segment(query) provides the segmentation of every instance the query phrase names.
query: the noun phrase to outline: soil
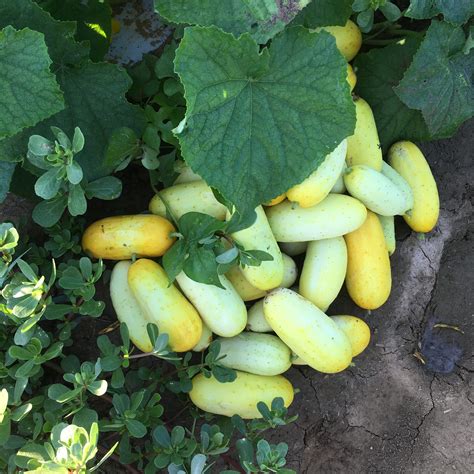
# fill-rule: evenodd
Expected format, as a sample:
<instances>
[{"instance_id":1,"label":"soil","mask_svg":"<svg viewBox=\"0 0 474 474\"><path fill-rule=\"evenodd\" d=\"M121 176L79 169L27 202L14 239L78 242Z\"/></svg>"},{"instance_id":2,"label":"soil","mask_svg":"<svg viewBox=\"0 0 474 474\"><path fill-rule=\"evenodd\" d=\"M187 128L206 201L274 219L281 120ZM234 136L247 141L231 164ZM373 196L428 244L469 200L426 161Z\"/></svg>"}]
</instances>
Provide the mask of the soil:
<instances>
[{"instance_id":1,"label":"soil","mask_svg":"<svg viewBox=\"0 0 474 474\"><path fill-rule=\"evenodd\" d=\"M373 335L369 348L354 361L354 366L340 374L324 375L306 367L294 368L287 374L298 390L291 413L299 413L299 419L292 425L276 430L271 437L273 442L286 441L289 446L288 465L299 473L467 473L474 472L474 353L474 297L474 256L473 197L474 168L472 158L474 125L472 121L463 126L454 138L421 145L437 179L441 200L441 215L437 228L422 240L408 229L402 220L397 221L397 249L392 258L393 290L389 301L381 308L370 313L357 308L344 293L330 309L329 314L352 314L363 318L372 328ZM134 197L107 203L93 203L92 212L96 216L143 211L152 192L145 194L138 190L149 189L143 178L138 176L125 190L126 195ZM115 320L108 310L102 318L85 326L76 343L87 356L91 336ZM0 220L19 216L30 210L29 203L10 196L0 209ZM432 326L437 323L458 327L464 334L449 328L437 329ZM455 369L449 374L439 373L452 365ZM123 472L118 467L107 472Z\"/></svg>"}]
</instances>

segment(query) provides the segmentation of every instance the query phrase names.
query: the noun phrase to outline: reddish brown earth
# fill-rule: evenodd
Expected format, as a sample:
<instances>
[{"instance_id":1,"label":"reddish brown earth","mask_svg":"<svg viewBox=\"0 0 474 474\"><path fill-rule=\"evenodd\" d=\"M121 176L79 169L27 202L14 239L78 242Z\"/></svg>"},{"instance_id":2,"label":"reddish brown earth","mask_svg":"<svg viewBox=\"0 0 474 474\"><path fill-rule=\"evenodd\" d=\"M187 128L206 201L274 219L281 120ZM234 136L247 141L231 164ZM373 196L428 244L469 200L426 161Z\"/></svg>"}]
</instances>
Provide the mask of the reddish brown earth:
<instances>
[{"instance_id":1,"label":"reddish brown earth","mask_svg":"<svg viewBox=\"0 0 474 474\"><path fill-rule=\"evenodd\" d=\"M341 374L325 376L305 367L292 369L288 376L300 391L291 410L300 416L294 425L277 430L272 437L273 442L284 441L289 444L289 465L300 473L467 473L474 472L474 361L473 357L474 273L473 183L474 179L473 152L474 121L470 121L453 139L421 145L438 181L442 210L437 228L423 240L411 233L401 220L397 222L398 232L397 250L392 258L393 278L393 291L388 303L370 315L354 306L344 294L330 309L329 314L347 313L363 317L372 328L373 336L369 348L355 360L355 365ZM443 336L462 347L465 352L450 375L432 373L413 354L420 349L420 341L428 324L440 323L460 326L464 335L449 329L439 330ZM139 190L148 189L138 177L135 182L127 184L126 197L112 203L95 203L93 213L98 217L110 213L139 212L145 208L151 193L144 194ZM115 319L110 310L103 317L85 326L75 341L81 356L88 358L91 336ZM26 214L30 207L23 201L11 197L0 209L0 220ZM108 472L122 472L112 466Z\"/></svg>"}]
</instances>

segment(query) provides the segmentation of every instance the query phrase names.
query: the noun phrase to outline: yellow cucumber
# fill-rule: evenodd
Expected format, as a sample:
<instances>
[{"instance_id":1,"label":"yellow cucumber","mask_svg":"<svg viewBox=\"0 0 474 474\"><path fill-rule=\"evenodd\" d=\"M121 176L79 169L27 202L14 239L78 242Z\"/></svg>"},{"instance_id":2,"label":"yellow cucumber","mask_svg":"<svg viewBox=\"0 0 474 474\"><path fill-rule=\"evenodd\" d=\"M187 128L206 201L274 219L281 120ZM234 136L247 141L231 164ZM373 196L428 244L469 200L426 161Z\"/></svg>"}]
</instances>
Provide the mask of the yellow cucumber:
<instances>
[{"instance_id":1,"label":"yellow cucumber","mask_svg":"<svg viewBox=\"0 0 474 474\"><path fill-rule=\"evenodd\" d=\"M210 215L220 220L224 220L228 209L216 199L211 189L205 182L201 180L174 185L163 190L152 198L149 204L149 210L154 214L162 216L166 216L166 207L163 201L167 204L174 218L178 219L183 215L189 212L198 212Z\"/></svg>"},{"instance_id":2,"label":"yellow cucumber","mask_svg":"<svg viewBox=\"0 0 474 474\"><path fill-rule=\"evenodd\" d=\"M174 184L180 184L198 181L202 181L202 177L192 171L192 170L183 160L178 160L175 164L175 172L178 173L178 176L174 182Z\"/></svg>"},{"instance_id":3,"label":"yellow cucumber","mask_svg":"<svg viewBox=\"0 0 474 474\"><path fill-rule=\"evenodd\" d=\"M169 343L172 350L178 352L190 351L199 342L202 332L202 322L196 310L169 280L163 268L156 262L146 259L140 259L131 265L128 274L128 282L140 308L149 321L157 325L160 333L167 333L169 337Z\"/></svg>"},{"instance_id":4,"label":"yellow cucumber","mask_svg":"<svg viewBox=\"0 0 474 474\"><path fill-rule=\"evenodd\" d=\"M226 276L242 299L245 301L250 301L261 298L266 295L266 291L259 289L250 284L244 275L240 267L234 267L226 273Z\"/></svg>"},{"instance_id":5,"label":"yellow cucumber","mask_svg":"<svg viewBox=\"0 0 474 474\"><path fill-rule=\"evenodd\" d=\"M369 166L377 171L381 171L382 167L382 151L376 125L372 111L368 103L360 97L354 100L356 108L356 127L353 135L347 138L348 143L346 161L348 166L361 165L365 165Z\"/></svg>"},{"instance_id":6,"label":"yellow cucumber","mask_svg":"<svg viewBox=\"0 0 474 474\"><path fill-rule=\"evenodd\" d=\"M262 204L265 206L273 206L280 203L281 202L286 198L286 193L283 193L269 201L265 203Z\"/></svg>"},{"instance_id":7,"label":"yellow cucumber","mask_svg":"<svg viewBox=\"0 0 474 474\"><path fill-rule=\"evenodd\" d=\"M270 334L263 334L248 332L244 332L232 338L218 338L220 345L219 357L226 356L218 362L223 366L252 374L269 376L282 374L290 368L291 364L291 351L278 337Z\"/></svg>"},{"instance_id":8,"label":"yellow cucumber","mask_svg":"<svg viewBox=\"0 0 474 474\"><path fill-rule=\"evenodd\" d=\"M303 208L311 207L319 203L328 195L341 173L345 161L347 146L347 141L343 140L331 153L326 156L324 160L317 169L313 172L301 183L291 188L287 192L287 196L290 201L296 202Z\"/></svg>"},{"instance_id":9,"label":"yellow cucumber","mask_svg":"<svg viewBox=\"0 0 474 474\"><path fill-rule=\"evenodd\" d=\"M295 261L291 257L287 255L282 253L283 262L284 266L284 273L282 283L278 286L289 288L294 284L297 278L298 274L298 270Z\"/></svg>"},{"instance_id":10,"label":"yellow cucumber","mask_svg":"<svg viewBox=\"0 0 474 474\"><path fill-rule=\"evenodd\" d=\"M391 270L389 257L381 224L376 214L369 211L365 223L358 229L345 236L348 254L348 263L346 279L347 290L353 301L363 309L375 309L383 305L389 297L391 289Z\"/></svg>"},{"instance_id":11,"label":"yellow cucumber","mask_svg":"<svg viewBox=\"0 0 474 474\"><path fill-rule=\"evenodd\" d=\"M159 216L145 215L139 215L117 216L105 218L97 221L90 225L85 231L82 238L82 247L85 253L93 257L114 260L128 260L135 256L155 257L163 255L175 241L170 235L176 228L165 218Z\"/></svg>"},{"instance_id":12,"label":"yellow cucumber","mask_svg":"<svg viewBox=\"0 0 474 474\"><path fill-rule=\"evenodd\" d=\"M352 21L348 20L344 26L326 26L321 28L317 28L313 31L325 30L334 36L336 41L336 46L347 61L351 61L356 56L362 45L362 35L358 26Z\"/></svg>"},{"instance_id":13,"label":"yellow cucumber","mask_svg":"<svg viewBox=\"0 0 474 474\"><path fill-rule=\"evenodd\" d=\"M199 374L192 379L193 388L189 394L191 401L199 408L207 412L230 417L236 414L245 419L263 418L257 408L257 404L261 401L270 406L273 399L279 397L283 398L285 407L291 406L294 396L294 391L290 382L284 377L280 375L274 376L263 376L237 371L237 377L233 382L221 383L212 376L208 379L203 374Z\"/></svg>"},{"instance_id":14,"label":"yellow cucumber","mask_svg":"<svg viewBox=\"0 0 474 474\"><path fill-rule=\"evenodd\" d=\"M343 286L347 268L347 248L343 237L336 237L334 238L310 242L308 248L304 262L299 284L299 293L314 304L321 310L325 312L330 305L336 298Z\"/></svg>"},{"instance_id":15,"label":"yellow cucumber","mask_svg":"<svg viewBox=\"0 0 474 474\"><path fill-rule=\"evenodd\" d=\"M312 303L292 290L282 288L275 290L264 298L264 314L271 327L284 343L298 356L305 361L314 369L326 373L334 373L342 371L349 366L352 358L352 351L349 339L334 321Z\"/></svg>"},{"instance_id":16,"label":"yellow cucumber","mask_svg":"<svg viewBox=\"0 0 474 474\"><path fill-rule=\"evenodd\" d=\"M347 67L347 82L349 83L350 87L350 91L353 92L357 82L357 77L354 70L350 64L348 64Z\"/></svg>"},{"instance_id":17,"label":"yellow cucumber","mask_svg":"<svg viewBox=\"0 0 474 474\"><path fill-rule=\"evenodd\" d=\"M201 352L208 348L212 341L213 337L212 331L203 323L201 337L198 342L192 349L192 351L197 352Z\"/></svg>"},{"instance_id":18,"label":"yellow cucumber","mask_svg":"<svg viewBox=\"0 0 474 474\"><path fill-rule=\"evenodd\" d=\"M364 351L370 342L371 334L369 326L361 319L354 316L346 315L337 315L335 316L331 316L331 319L336 322L340 329L343 330L350 341L352 349L352 357L355 357Z\"/></svg>"},{"instance_id":19,"label":"yellow cucumber","mask_svg":"<svg viewBox=\"0 0 474 474\"><path fill-rule=\"evenodd\" d=\"M391 180L383 174L366 165L355 165L347 169L344 176L344 181L348 192L354 197L360 201L370 210L378 214L386 216L402 215L411 208L411 202L408 201L404 192Z\"/></svg>"},{"instance_id":20,"label":"yellow cucumber","mask_svg":"<svg viewBox=\"0 0 474 474\"><path fill-rule=\"evenodd\" d=\"M391 257L395 251L396 247L396 243L394 221L394 216L384 216L378 215L379 220L381 224L388 252Z\"/></svg>"},{"instance_id":21,"label":"yellow cucumber","mask_svg":"<svg viewBox=\"0 0 474 474\"><path fill-rule=\"evenodd\" d=\"M247 329L254 332L261 333L271 332L273 331L271 327L266 320L264 315L263 308L263 299L253 304L253 305L248 311L247 325Z\"/></svg>"},{"instance_id":22,"label":"yellow cucumber","mask_svg":"<svg viewBox=\"0 0 474 474\"><path fill-rule=\"evenodd\" d=\"M219 277L222 285L225 289L212 285L197 282L188 277L183 271L176 278L178 284L181 290L197 310L202 319L212 332L220 336L227 337L231 337L236 335L243 331L247 322L247 311L244 302L228 279L223 275Z\"/></svg>"},{"instance_id":23,"label":"yellow cucumber","mask_svg":"<svg viewBox=\"0 0 474 474\"><path fill-rule=\"evenodd\" d=\"M343 235L356 229L362 225L365 220L367 211L364 205L357 200L349 196L338 194L329 194L325 199L315 206L310 208L302 208L296 204L286 201L267 209L268 220L276 240L280 242L302 242L330 238Z\"/></svg>"},{"instance_id":24,"label":"yellow cucumber","mask_svg":"<svg viewBox=\"0 0 474 474\"><path fill-rule=\"evenodd\" d=\"M296 256L305 253L307 248L308 242L282 242L279 244L281 251L290 256Z\"/></svg>"},{"instance_id":25,"label":"yellow cucumber","mask_svg":"<svg viewBox=\"0 0 474 474\"><path fill-rule=\"evenodd\" d=\"M270 261L264 261L258 266L246 266L242 269L242 273L251 285L262 290L268 290L278 287L282 282L284 274L284 270L283 257L273 234L262 206L257 206L256 211L257 217L255 222L248 228L233 233L232 236L236 242L243 246L245 250L260 250L269 253L274 259ZM268 209L276 208L274 206Z\"/></svg>"},{"instance_id":26,"label":"yellow cucumber","mask_svg":"<svg viewBox=\"0 0 474 474\"><path fill-rule=\"evenodd\" d=\"M384 161L382 164L382 174L392 181L397 187L404 195L407 203L407 207L409 210L409 215L414 204L414 198L413 193L407 181L394 169L388 164Z\"/></svg>"},{"instance_id":27,"label":"yellow cucumber","mask_svg":"<svg viewBox=\"0 0 474 474\"><path fill-rule=\"evenodd\" d=\"M116 264L111 272L110 285L110 294L113 306L119 321L126 324L129 332L130 339L134 345L144 352L150 352L154 349L148 335L147 328L148 321L145 314L140 308L128 284L128 272L131 265L131 261L121 261Z\"/></svg>"},{"instance_id":28,"label":"yellow cucumber","mask_svg":"<svg viewBox=\"0 0 474 474\"><path fill-rule=\"evenodd\" d=\"M390 164L408 183L413 193L414 199L414 204L410 214L403 216L406 222L415 232L430 232L435 226L438 220L439 214L439 196L437 186L428 163L420 149L414 143L407 141L402 141L394 144L390 149L388 155Z\"/></svg>"},{"instance_id":29,"label":"yellow cucumber","mask_svg":"<svg viewBox=\"0 0 474 474\"><path fill-rule=\"evenodd\" d=\"M332 189L331 188L331 193L343 194L346 193L346 188L344 182L344 175L346 168L347 170L347 166L348 165L344 164L342 171Z\"/></svg>"}]
</instances>

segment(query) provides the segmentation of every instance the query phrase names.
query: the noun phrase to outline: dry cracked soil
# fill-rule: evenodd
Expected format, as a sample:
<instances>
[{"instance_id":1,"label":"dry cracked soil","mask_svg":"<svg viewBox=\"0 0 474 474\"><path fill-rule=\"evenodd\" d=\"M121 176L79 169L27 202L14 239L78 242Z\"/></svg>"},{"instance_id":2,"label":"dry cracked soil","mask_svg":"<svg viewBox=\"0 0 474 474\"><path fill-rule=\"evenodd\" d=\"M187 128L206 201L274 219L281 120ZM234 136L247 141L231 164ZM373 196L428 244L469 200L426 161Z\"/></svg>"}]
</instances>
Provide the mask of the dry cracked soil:
<instances>
[{"instance_id":1,"label":"dry cracked soil","mask_svg":"<svg viewBox=\"0 0 474 474\"><path fill-rule=\"evenodd\" d=\"M420 145L437 179L441 200L440 220L435 230L423 239L411 232L401 219L397 223L397 251L392 257L393 289L389 301L381 308L369 314L358 308L343 294L330 309L329 314L353 314L363 318L372 328L372 339L369 348L354 361L353 367L337 375L320 374L306 367L293 368L288 376L299 390L290 412L300 414L295 424L275 431L271 438L273 442L284 441L289 444L288 464L299 473L474 473L474 359L473 355L474 273L473 183L474 179L473 150L474 120L463 126L454 138ZM151 195L142 194L143 182L129 184L136 192L114 203L112 210L99 202L92 211L100 217L107 213L140 212ZM10 196L0 209L0 220L19 216L31 208L26 202ZM82 351L90 345L91 332L98 333L92 325L77 342ZM460 328L464 334L449 328L433 327L439 323ZM455 368L449 374L443 373L451 365ZM102 326L113 316L108 314ZM122 472L117 468L107 472Z\"/></svg>"}]
</instances>

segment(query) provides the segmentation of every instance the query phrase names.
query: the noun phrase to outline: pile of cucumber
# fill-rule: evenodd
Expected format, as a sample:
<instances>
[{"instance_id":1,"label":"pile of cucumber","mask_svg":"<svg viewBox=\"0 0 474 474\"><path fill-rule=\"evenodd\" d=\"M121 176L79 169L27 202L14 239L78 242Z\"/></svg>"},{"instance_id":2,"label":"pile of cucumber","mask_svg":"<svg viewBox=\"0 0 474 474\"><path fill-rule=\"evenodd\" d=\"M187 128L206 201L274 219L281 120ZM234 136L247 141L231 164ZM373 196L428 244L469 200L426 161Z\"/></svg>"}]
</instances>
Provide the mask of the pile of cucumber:
<instances>
[{"instance_id":1,"label":"pile of cucumber","mask_svg":"<svg viewBox=\"0 0 474 474\"><path fill-rule=\"evenodd\" d=\"M357 121L354 134L342 142L307 179L256 209L257 220L248 228L234 233L231 237L246 250L263 250L273 257L257 266L235 267L219 278L223 288L194 281L182 271L171 285L164 270L153 258L162 256L172 245L174 226L166 217L168 211L177 219L189 212L200 212L221 220L230 219L227 208L216 199L210 187L184 163L179 163L177 182L153 197L149 206L150 214L110 217L93 223L85 232L82 243L85 251L96 258L120 260L113 269L110 285L111 298L119 320L128 326L131 341L142 351L149 352L153 349L147 334L147 323L156 323L161 333L168 333L171 350L178 352L205 350L215 336L220 342L221 364L237 370L237 379L225 384L201 374L194 377L190 397L194 404L208 412L229 416L237 414L244 418L257 418L261 416L256 406L260 400L269 405L275 397L282 397L286 407L292 403L294 391L291 383L282 374L294 364L305 364L322 373L337 373L347 368L353 359L366 348L370 340L370 329L362 319L348 315L327 316L328 309L340 292L344 282L353 301L362 309L373 310L387 302L392 286L390 257L395 251L394 216L400 215L415 232L428 233L436 226L439 213L439 200L437 187L429 166L421 151L414 143L403 141L393 144L384 162L372 110L362 98L354 97ZM353 29L336 38L337 45L349 61L358 51ZM306 253L298 280L298 269L293 257ZM353 88L356 78L348 64L348 80Z\"/></svg>"}]
</instances>

